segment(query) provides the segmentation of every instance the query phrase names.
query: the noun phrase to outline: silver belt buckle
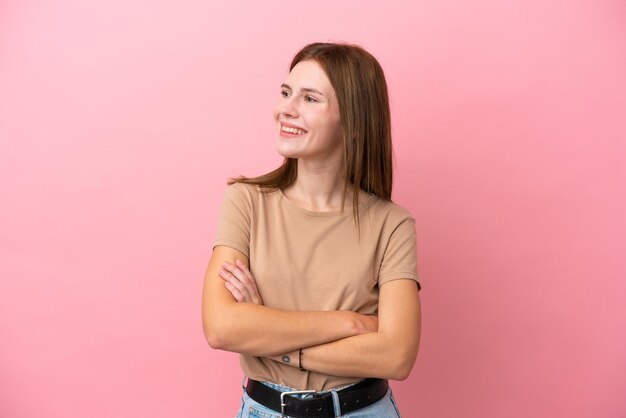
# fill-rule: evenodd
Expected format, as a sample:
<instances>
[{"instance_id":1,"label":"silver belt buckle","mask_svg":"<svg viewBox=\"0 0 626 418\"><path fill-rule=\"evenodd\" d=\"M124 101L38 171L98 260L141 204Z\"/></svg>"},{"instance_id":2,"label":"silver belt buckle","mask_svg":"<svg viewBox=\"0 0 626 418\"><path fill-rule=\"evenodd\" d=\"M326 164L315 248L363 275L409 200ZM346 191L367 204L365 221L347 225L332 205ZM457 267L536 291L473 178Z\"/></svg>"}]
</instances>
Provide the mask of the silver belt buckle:
<instances>
[{"instance_id":1,"label":"silver belt buckle","mask_svg":"<svg viewBox=\"0 0 626 418\"><path fill-rule=\"evenodd\" d=\"M286 418L285 412L285 408L286 406L284 397L288 395L300 394L311 393L316 393L316 390L311 390L293 391L281 392L280 398L281 404L281 418Z\"/></svg>"}]
</instances>

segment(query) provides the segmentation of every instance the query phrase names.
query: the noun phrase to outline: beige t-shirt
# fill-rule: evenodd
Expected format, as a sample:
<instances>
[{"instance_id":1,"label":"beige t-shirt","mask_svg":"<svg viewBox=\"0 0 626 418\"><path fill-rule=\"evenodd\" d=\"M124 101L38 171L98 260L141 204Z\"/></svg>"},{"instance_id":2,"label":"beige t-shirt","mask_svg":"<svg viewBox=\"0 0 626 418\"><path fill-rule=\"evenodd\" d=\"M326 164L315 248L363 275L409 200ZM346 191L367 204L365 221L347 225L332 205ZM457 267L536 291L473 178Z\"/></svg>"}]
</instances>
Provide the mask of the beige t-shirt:
<instances>
[{"instance_id":1,"label":"beige t-shirt","mask_svg":"<svg viewBox=\"0 0 626 418\"><path fill-rule=\"evenodd\" d=\"M226 187L221 204L213 248L218 245L225 245L236 249L249 256L251 272L255 279L265 306L287 310L310 311L349 310L364 314L377 314L379 286L389 281L400 279L412 279L420 286L417 275L415 220L405 208L371 194L363 201L359 200L359 213L361 233L360 240L351 208L340 212L313 212L300 207L289 201L279 189L264 195L256 184L235 183ZM359 381L363 378L341 377L306 371L268 359L241 354L240 359L241 368L249 378L277 383L299 389L326 390Z\"/></svg>"}]
</instances>

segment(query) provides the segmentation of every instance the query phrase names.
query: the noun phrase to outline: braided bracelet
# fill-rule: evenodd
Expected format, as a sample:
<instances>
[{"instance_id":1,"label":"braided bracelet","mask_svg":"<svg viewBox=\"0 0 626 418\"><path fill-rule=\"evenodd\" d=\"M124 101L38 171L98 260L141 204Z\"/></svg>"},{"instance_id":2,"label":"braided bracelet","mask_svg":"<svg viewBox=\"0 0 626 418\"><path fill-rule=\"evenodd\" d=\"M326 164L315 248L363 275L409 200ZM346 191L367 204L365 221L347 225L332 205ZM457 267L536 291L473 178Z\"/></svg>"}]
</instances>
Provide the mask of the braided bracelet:
<instances>
[{"instance_id":1,"label":"braided bracelet","mask_svg":"<svg viewBox=\"0 0 626 418\"><path fill-rule=\"evenodd\" d=\"M303 353L302 349L303 348L299 349L299 367L300 371L305 371L307 370L302 367L302 357Z\"/></svg>"}]
</instances>

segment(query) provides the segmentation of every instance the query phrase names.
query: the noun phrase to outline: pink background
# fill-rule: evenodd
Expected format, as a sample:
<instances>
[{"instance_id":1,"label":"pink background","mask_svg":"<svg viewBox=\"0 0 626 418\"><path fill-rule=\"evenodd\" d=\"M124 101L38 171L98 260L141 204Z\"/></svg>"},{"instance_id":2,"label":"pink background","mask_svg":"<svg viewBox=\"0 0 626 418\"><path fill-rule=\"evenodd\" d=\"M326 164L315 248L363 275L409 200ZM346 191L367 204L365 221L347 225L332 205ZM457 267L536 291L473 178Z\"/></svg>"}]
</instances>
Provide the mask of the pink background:
<instances>
[{"instance_id":1,"label":"pink background","mask_svg":"<svg viewBox=\"0 0 626 418\"><path fill-rule=\"evenodd\" d=\"M185 1L4 1L0 3L0 277L0 417L233 417L239 406L241 374L235 354L211 350L203 337L200 314L202 279L210 255L217 209L227 175L267 173L282 161L277 153L271 111L293 55L308 42L333 40L359 43L375 55L385 69L390 89L397 170L393 199L411 210L417 219L419 273L423 281L423 333L419 357L410 379L392 383L404 417L571 417L616 418L626 416L626 219L626 5L623 1L435 0L412 2L315 1L229 2Z\"/></svg>"}]
</instances>

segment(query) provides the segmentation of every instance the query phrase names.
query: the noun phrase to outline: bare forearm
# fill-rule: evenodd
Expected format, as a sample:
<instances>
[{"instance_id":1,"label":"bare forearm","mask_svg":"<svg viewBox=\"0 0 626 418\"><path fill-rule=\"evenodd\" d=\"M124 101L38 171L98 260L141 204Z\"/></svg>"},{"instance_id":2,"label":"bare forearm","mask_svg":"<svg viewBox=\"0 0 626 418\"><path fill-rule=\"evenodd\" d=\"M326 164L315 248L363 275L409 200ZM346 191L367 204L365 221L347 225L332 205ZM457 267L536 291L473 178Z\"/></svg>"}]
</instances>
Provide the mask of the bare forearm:
<instances>
[{"instance_id":1,"label":"bare forearm","mask_svg":"<svg viewBox=\"0 0 626 418\"><path fill-rule=\"evenodd\" d=\"M238 251L224 246L217 246L207 268L203 292L202 315L204 334L210 346L219 349L257 356L269 356L290 351L305 346L317 345L360 334L377 329L377 320L372 317L362 315L349 311L314 312L306 311L289 311L271 308L251 303L238 303L227 289L219 275L220 266L226 261L234 263L237 258L242 259Z\"/></svg>"},{"instance_id":2,"label":"bare forearm","mask_svg":"<svg viewBox=\"0 0 626 418\"><path fill-rule=\"evenodd\" d=\"M372 332L302 349L302 365L304 369L330 375L350 377L374 377L398 380L404 380L409 374L415 361L417 353L417 342L410 344L400 344L391 337L380 332ZM285 363L285 355L289 358L289 365L299 367L299 350L295 350L286 354L269 357L273 360Z\"/></svg>"},{"instance_id":3,"label":"bare forearm","mask_svg":"<svg viewBox=\"0 0 626 418\"><path fill-rule=\"evenodd\" d=\"M263 306L254 278L248 268L248 259L239 251L226 246L216 246L205 275L205 285L203 289L202 317L205 336L211 347L256 356L271 356L290 351L303 347L314 346L373 331L378 329L378 319L373 316L364 315L349 311L289 311Z\"/></svg>"},{"instance_id":4,"label":"bare forearm","mask_svg":"<svg viewBox=\"0 0 626 418\"><path fill-rule=\"evenodd\" d=\"M222 309L219 314L215 313L207 322L213 325L208 332L210 345L215 348L256 356L270 356L291 351L300 347L312 346L322 344L366 332L364 325L359 319L358 314L348 311L311 312L303 311L286 311L248 303L232 303Z\"/></svg>"},{"instance_id":5,"label":"bare forearm","mask_svg":"<svg viewBox=\"0 0 626 418\"><path fill-rule=\"evenodd\" d=\"M379 309L379 325L377 331L349 337L303 349L302 364L304 369L330 375L350 377L375 377L402 380L408 377L416 359L419 345L421 329L421 308L417 288L411 280L396 280L383 285L380 290ZM293 351L287 355L295 359L288 364L298 368L298 351ZM280 361L280 357L272 357L273 360Z\"/></svg>"}]
</instances>

